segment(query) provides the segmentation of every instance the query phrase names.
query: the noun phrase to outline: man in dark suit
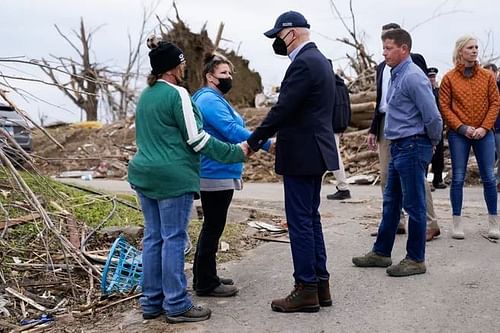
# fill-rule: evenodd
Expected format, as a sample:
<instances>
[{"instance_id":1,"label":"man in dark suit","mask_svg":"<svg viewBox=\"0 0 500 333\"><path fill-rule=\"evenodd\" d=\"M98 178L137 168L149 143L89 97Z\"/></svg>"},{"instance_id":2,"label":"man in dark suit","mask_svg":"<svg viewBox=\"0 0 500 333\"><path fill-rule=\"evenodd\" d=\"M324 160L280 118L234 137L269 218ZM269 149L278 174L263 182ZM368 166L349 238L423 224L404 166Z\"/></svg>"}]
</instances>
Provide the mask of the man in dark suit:
<instances>
[{"instance_id":1,"label":"man in dark suit","mask_svg":"<svg viewBox=\"0 0 500 333\"><path fill-rule=\"evenodd\" d=\"M444 189L448 186L443 182L442 174L444 169L444 136L436 147L431 161L433 176L432 184L434 189ZM439 110L439 87L436 78L438 71L437 67L429 67L428 70L427 75L431 83L436 102Z\"/></svg>"},{"instance_id":2,"label":"man in dark suit","mask_svg":"<svg viewBox=\"0 0 500 333\"><path fill-rule=\"evenodd\" d=\"M386 96L391 75L391 69L384 60L376 67L376 86L377 90L376 101L376 106L372 122L367 139L369 149L374 150L378 148L380 171L380 182L382 193L383 194L387 179L389 160L390 162L390 142L384 136L384 124L387 106L386 100ZM426 238L428 242L441 235L434 209L431 191L429 184L425 182L426 198L426 215L428 228ZM411 53L410 56L413 62L427 75L427 65L423 56L417 53ZM402 212L398 227L397 234L406 234L404 214ZM390 23L382 26L382 34L389 30L400 29L400 25L394 23ZM377 232L373 232L371 236L377 236Z\"/></svg>"},{"instance_id":3,"label":"man in dark suit","mask_svg":"<svg viewBox=\"0 0 500 333\"><path fill-rule=\"evenodd\" d=\"M328 61L309 38L309 23L300 13L289 11L279 16L273 29L266 32L265 37L274 38L273 48L276 54L288 56L292 61L282 82L278 102L273 106L264 120L247 141L252 150L257 151L271 137L277 132L275 171L283 176L286 215L289 232L294 269L295 288L288 297L271 301L271 306L274 311L287 312L317 312L321 306L328 306L332 304L329 288L329 273L326 266L327 259L319 211L321 183L322 176L326 170L338 170L338 162L332 123L332 113L334 102L334 76Z\"/></svg>"}]
</instances>

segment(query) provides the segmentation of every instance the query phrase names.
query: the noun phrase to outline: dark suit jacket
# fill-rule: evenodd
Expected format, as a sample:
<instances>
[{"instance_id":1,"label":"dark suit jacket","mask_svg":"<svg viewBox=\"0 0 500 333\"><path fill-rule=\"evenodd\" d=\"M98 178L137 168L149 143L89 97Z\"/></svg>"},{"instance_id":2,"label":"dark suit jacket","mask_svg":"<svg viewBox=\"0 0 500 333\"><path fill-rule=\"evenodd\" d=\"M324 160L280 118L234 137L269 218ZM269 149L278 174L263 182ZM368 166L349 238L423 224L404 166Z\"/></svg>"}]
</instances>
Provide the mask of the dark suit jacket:
<instances>
[{"instance_id":1,"label":"dark suit jacket","mask_svg":"<svg viewBox=\"0 0 500 333\"><path fill-rule=\"evenodd\" d=\"M298 176L315 175L321 175L327 170L338 170L338 161L332 124L332 114L334 99L334 76L329 62L317 48L314 43L308 43L300 51L288 68L281 84L278 102L271 109L264 120L247 141L252 150L256 151L271 137L277 132L275 169L277 174Z\"/></svg>"},{"instance_id":2,"label":"dark suit jacket","mask_svg":"<svg viewBox=\"0 0 500 333\"><path fill-rule=\"evenodd\" d=\"M373 134L379 137L381 133L380 132L381 123L384 119L384 114L380 113L379 109L381 96L382 94L381 88L382 84L382 75L386 64L384 60L377 66L376 71L376 106L374 114L370 128L369 133ZM426 75L428 70L427 67L426 62L423 56L417 53L411 53L410 55L414 63L423 70Z\"/></svg>"}]
</instances>

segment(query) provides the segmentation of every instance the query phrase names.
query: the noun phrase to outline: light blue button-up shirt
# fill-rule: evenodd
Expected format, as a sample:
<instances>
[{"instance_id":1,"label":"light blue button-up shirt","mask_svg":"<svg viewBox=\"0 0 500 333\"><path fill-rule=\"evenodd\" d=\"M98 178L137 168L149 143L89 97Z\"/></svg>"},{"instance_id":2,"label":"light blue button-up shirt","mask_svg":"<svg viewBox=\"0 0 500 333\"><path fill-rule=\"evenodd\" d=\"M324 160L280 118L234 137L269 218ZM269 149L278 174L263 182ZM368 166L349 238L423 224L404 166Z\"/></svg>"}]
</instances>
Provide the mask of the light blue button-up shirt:
<instances>
[{"instance_id":1,"label":"light blue button-up shirt","mask_svg":"<svg viewBox=\"0 0 500 333\"><path fill-rule=\"evenodd\" d=\"M303 47L309 43L311 43L311 41L305 41L294 49L288 56L291 61L293 61L296 57L299 52Z\"/></svg>"},{"instance_id":2,"label":"light blue button-up shirt","mask_svg":"<svg viewBox=\"0 0 500 333\"><path fill-rule=\"evenodd\" d=\"M391 71L391 80L387 95L387 104L384 134L388 140L394 140L416 135L427 135L430 139L433 145L439 144L442 134L442 128L443 124L441 116L438 110L429 80L420 68L408 57L408 58L395 67Z\"/></svg>"}]
</instances>

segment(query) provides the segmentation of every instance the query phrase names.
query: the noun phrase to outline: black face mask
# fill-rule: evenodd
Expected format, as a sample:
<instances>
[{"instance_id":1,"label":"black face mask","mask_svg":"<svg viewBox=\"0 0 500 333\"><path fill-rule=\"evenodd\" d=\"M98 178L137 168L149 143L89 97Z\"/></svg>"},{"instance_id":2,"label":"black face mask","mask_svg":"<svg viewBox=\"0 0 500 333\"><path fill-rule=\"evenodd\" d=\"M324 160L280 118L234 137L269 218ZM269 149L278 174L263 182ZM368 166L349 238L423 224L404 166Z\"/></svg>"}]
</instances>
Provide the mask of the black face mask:
<instances>
[{"instance_id":1,"label":"black face mask","mask_svg":"<svg viewBox=\"0 0 500 333\"><path fill-rule=\"evenodd\" d=\"M272 45L274 52L278 55L287 56L287 48L290 44L287 45L284 40L286 37L291 31L289 31L283 38L277 37L276 36L275 40Z\"/></svg>"},{"instance_id":2,"label":"black face mask","mask_svg":"<svg viewBox=\"0 0 500 333\"><path fill-rule=\"evenodd\" d=\"M222 94L225 94L229 92L232 87L232 78L216 78L220 81L219 82L216 86L218 90L219 89Z\"/></svg>"}]
</instances>

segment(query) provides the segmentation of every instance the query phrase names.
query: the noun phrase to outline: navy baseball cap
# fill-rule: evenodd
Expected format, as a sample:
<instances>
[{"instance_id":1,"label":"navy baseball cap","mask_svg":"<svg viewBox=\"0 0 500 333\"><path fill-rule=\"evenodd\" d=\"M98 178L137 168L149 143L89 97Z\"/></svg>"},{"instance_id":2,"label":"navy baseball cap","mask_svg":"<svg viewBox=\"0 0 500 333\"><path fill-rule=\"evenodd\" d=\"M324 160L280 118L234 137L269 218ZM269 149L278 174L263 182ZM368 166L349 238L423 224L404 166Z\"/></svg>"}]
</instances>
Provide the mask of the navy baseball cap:
<instances>
[{"instance_id":1,"label":"navy baseball cap","mask_svg":"<svg viewBox=\"0 0 500 333\"><path fill-rule=\"evenodd\" d=\"M300 27L311 28L307 21L303 15L297 12L293 11L289 11L280 15L277 19L275 23L274 28L264 33L265 36L269 38L275 38L278 33L282 30L286 28L293 27Z\"/></svg>"}]
</instances>

